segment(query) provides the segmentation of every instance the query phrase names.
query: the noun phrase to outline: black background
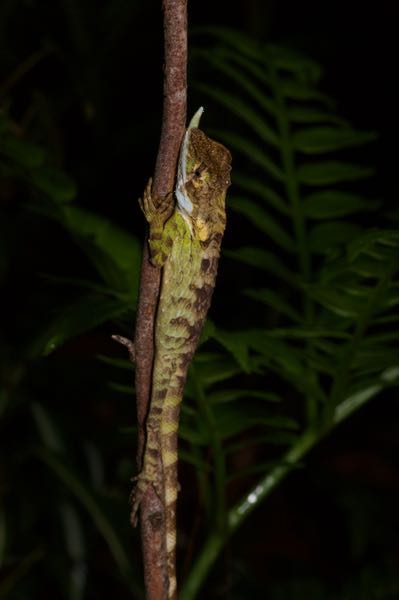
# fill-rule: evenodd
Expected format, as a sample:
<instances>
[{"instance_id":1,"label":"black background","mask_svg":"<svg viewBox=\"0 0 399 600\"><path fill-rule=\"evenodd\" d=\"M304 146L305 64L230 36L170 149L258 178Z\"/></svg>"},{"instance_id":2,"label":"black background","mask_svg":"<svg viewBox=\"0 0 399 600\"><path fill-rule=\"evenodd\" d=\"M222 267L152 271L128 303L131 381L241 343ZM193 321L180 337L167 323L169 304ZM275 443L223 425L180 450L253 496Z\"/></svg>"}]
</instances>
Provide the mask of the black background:
<instances>
[{"instance_id":1,"label":"black background","mask_svg":"<svg viewBox=\"0 0 399 600\"><path fill-rule=\"evenodd\" d=\"M48 54L16 84L12 91L10 113L17 122L25 118L30 106L35 105L40 117L33 120L37 138L45 145L50 141L59 163L78 184L78 203L101 213L141 237L144 225L136 201L153 169L159 137L162 101L162 15L160 1L68 2L3 1L0 29L0 81L4 82L26 57L46 46ZM229 554L239 558L248 595L242 589L240 597L267 598L256 590L286 579L292 582L290 595L273 597L306 599L295 594L295 580L309 580L309 600L318 580L340 600L352 600L351 581L366 572L395 573L399 568L397 500L399 496L399 414L395 391L378 397L318 447L308 458L306 469L292 474L232 540ZM235 28L265 42L282 43L318 61L325 70L321 88L336 100L338 111L360 129L378 130L380 137L369 151L369 159L377 166L376 189L387 204L396 207L398 187L397 172L397 43L398 3L387 0L368 4L355 1L221 0L189 1L189 31L203 25L221 25ZM47 223L36 225L33 234L27 225L15 243L15 270L11 270L2 296L5 308L3 328L9 338L14 335L21 342L31 329L42 293L38 273L57 271L65 276L85 273L88 268L65 242L65 234ZM58 357L83 361L100 348L111 352L107 331L96 331L67 344ZM72 404L76 419L103 429L119 419L116 408L102 404L103 414L89 402ZM235 317L225 308L236 282L228 270L222 278L213 314L216 321ZM0 197L8 216L19 210L4 191ZM230 582L226 576L226 596L244 583ZM233 220L228 239L242 234L238 224ZM42 382L39 388L50 396L50 381ZM134 405L126 410L126 420L134 419ZM399 598L398 589L379 598ZM102 15L109 10L111 31ZM229 572L229 555L220 567ZM197 108L189 99L189 114Z\"/></svg>"}]
</instances>

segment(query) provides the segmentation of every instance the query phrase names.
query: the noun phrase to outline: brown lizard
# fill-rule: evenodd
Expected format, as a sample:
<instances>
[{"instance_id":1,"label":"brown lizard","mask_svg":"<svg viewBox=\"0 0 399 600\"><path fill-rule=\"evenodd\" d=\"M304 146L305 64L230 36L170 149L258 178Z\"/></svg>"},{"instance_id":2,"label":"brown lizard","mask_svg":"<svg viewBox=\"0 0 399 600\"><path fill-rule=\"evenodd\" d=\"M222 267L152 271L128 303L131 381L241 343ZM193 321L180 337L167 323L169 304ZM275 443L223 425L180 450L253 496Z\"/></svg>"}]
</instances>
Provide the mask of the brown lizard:
<instances>
[{"instance_id":1,"label":"brown lizard","mask_svg":"<svg viewBox=\"0 0 399 600\"><path fill-rule=\"evenodd\" d=\"M202 107L193 118L185 134L180 151L177 181L175 192L176 202L171 194L163 198L154 198L151 193L151 179L139 203L149 224L150 259L153 265L163 269L161 287L155 326L155 355L153 368L151 402L146 424L146 443L142 469L132 496L132 517L135 522L138 507L148 485L153 485L158 495L164 498L168 585L168 600L174 600L176 596L175 554L176 550L176 503L178 490L177 471L177 445L179 414L188 367L195 351L210 304L215 282L221 243L225 227L225 195L230 182L231 154L225 147L206 136L198 127ZM156 478L156 465L160 455L164 479L164 487Z\"/></svg>"}]
</instances>

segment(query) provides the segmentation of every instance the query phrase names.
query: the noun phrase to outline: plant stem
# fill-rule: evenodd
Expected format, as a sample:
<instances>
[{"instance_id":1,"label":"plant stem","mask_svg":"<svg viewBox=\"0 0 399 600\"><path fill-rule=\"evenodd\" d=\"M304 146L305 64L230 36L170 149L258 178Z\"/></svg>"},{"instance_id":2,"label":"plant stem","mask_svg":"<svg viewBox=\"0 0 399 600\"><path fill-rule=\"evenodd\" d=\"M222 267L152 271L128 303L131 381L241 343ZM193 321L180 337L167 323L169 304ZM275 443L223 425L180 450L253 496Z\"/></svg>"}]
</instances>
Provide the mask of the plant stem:
<instances>
[{"instance_id":1,"label":"plant stem","mask_svg":"<svg viewBox=\"0 0 399 600\"><path fill-rule=\"evenodd\" d=\"M344 400L335 410L333 422L328 429L316 431L310 428L302 434L282 459L282 462L273 469L254 486L228 513L227 529L224 533L218 532L212 533L204 543L199 556L190 573L180 593L180 600L194 600L225 544L229 536L239 528L256 507L260 505L286 476L306 455L324 437L337 425L342 422L381 391L388 380L388 374L382 373L381 378L381 384L374 385ZM399 368L394 375L395 380L399 379ZM389 376L391 382L393 377Z\"/></svg>"},{"instance_id":2,"label":"plant stem","mask_svg":"<svg viewBox=\"0 0 399 600\"><path fill-rule=\"evenodd\" d=\"M227 527L225 534L216 532L210 535L203 548L199 558L193 568L180 594L180 600L194 600L205 578L228 538L241 524L255 507L259 505L304 455L315 443L315 435L308 432L301 437L285 456L281 465L276 467L264 478L234 507L228 513Z\"/></svg>"},{"instance_id":3,"label":"plant stem","mask_svg":"<svg viewBox=\"0 0 399 600\"><path fill-rule=\"evenodd\" d=\"M274 68L271 65L270 70L273 86L273 92L278 108L276 112L276 120L280 135L281 149L281 157L283 168L286 194L291 207L294 228L299 258L300 271L304 281L309 281L311 272L310 257L307 244L306 229L305 219L301 207L301 203L299 185L296 175L294 150L291 143L291 138L290 123L286 113L286 108L284 98L281 92L277 74ZM310 313L310 299L305 296L305 313Z\"/></svg>"},{"instance_id":4,"label":"plant stem","mask_svg":"<svg viewBox=\"0 0 399 600\"><path fill-rule=\"evenodd\" d=\"M285 186L287 197L291 207L295 235L299 258L299 264L302 280L307 283L311 278L311 260L308 247L305 216L301 207L300 188L296 174L295 161L295 152L291 142L290 122L287 114L285 101L281 91L276 70L271 65L270 70L275 100L278 106L276 117L281 143L281 158L285 175ZM306 396L307 423L311 426L316 424L317 418L317 401L309 391ZM307 294L303 295L303 308L305 320L308 325L312 322L314 314L314 304ZM311 377L311 370L308 366L306 377ZM307 342L306 346L307 352L311 346Z\"/></svg>"}]
</instances>

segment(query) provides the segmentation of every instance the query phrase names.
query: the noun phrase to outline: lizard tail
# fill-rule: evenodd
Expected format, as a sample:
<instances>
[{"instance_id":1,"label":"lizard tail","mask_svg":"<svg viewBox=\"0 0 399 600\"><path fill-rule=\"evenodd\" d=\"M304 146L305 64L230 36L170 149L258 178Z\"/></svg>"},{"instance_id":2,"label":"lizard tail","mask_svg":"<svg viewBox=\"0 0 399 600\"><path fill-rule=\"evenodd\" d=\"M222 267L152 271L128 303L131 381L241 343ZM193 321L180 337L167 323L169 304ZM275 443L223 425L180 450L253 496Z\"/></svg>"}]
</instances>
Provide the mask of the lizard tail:
<instances>
[{"instance_id":1,"label":"lizard tail","mask_svg":"<svg viewBox=\"0 0 399 600\"><path fill-rule=\"evenodd\" d=\"M177 465L178 459L177 452L179 412L182 399L182 393L173 395L168 394L165 400L162 413L161 432L161 455L164 474L165 514L166 547L167 555L168 589L168 600L176 600L177 596L176 569L176 506L178 490Z\"/></svg>"}]
</instances>

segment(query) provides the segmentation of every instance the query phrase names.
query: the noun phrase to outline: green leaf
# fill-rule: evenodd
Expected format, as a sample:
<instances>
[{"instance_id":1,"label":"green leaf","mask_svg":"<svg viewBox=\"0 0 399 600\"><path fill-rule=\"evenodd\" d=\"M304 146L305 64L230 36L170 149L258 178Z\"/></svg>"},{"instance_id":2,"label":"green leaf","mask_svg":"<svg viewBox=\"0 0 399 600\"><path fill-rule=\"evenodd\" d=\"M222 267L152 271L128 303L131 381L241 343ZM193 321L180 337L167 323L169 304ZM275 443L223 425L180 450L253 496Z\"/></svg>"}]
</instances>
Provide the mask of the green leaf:
<instances>
[{"instance_id":1,"label":"green leaf","mask_svg":"<svg viewBox=\"0 0 399 600\"><path fill-rule=\"evenodd\" d=\"M76 509L70 502L64 502L59 508L60 515L63 527L66 548L70 559L73 561L85 561L87 556L84 538L83 525ZM84 579L79 583L84 585Z\"/></svg>"},{"instance_id":2,"label":"green leaf","mask_svg":"<svg viewBox=\"0 0 399 600\"><path fill-rule=\"evenodd\" d=\"M71 202L76 197L76 187L74 183L66 174L61 171L51 167L43 167L30 171L29 178L33 185L46 194L53 200L58 203L62 204Z\"/></svg>"},{"instance_id":3,"label":"green leaf","mask_svg":"<svg viewBox=\"0 0 399 600\"><path fill-rule=\"evenodd\" d=\"M399 340L399 329L393 331L387 331L383 333L374 334L370 334L367 339L367 343L371 344L380 343L390 343L388 342ZM396 319L399 319L399 315L396 315Z\"/></svg>"},{"instance_id":4,"label":"green leaf","mask_svg":"<svg viewBox=\"0 0 399 600\"><path fill-rule=\"evenodd\" d=\"M256 62L263 62L265 45L254 42L250 37L241 34L237 31L232 29L222 27L210 26L212 27L207 26L194 29L194 33L204 34L215 37L218 42L222 41L231 46L234 50L236 52L252 59ZM213 47L211 51L215 51Z\"/></svg>"},{"instance_id":5,"label":"green leaf","mask_svg":"<svg viewBox=\"0 0 399 600\"><path fill-rule=\"evenodd\" d=\"M223 390L212 392L206 395L210 403L225 403L238 400L245 402L245 399L252 398L263 400L270 402L281 402L281 398L276 394L272 392L266 392L259 390L233 389L223 389Z\"/></svg>"},{"instance_id":6,"label":"green leaf","mask_svg":"<svg viewBox=\"0 0 399 600\"><path fill-rule=\"evenodd\" d=\"M43 444L49 449L53 451L62 453L64 450L64 444L57 427L54 421L46 410L43 405L38 402L32 402L31 408L34 419Z\"/></svg>"},{"instance_id":7,"label":"green leaf","mask_svg":"<svg viewBox=\"0 0 399 600\"><path fill-rule=\"evenodd\" d=\"M356 318L364 309L364 301L360 301L352 296L345 295L342 291L338 291L334 288L330 287L314 286L306 286L305 289L309 296L337 315L347 318Z\"/></svg>"},{"instance_id":8,"label":"green leaf","mask_svg":"<svg viewBox=\"0 0 399 600\"><path fill-rule=\"evenodd\" d=\"M211 53L207 50L199 49L195 49L190 53L196 57L206 58L204 59L220 72L224 74L240 86L242 90L258 103L259 106L274 116L277 111L276 103L259 88L250 78L245 75L245 72L253 74L263 81L265 77L265 71L249 60L240 54L225 47L222 48L218 47L215 51ZM237 64L232 65L229 60ZM237 65L243 68L237 68Z\"/></svg>"},{"instance_id":9,"label":"green leaf","mask_svg":"<svg viewBox=\"0 0 399 600\"><path fill-rule=\"evenodd\" d=\"M300 314L286 302L282 296L282 293L279 294L270 289L250 289L244 290L244 294L249 297L261 302L272 308L279 313L287 316L295 322L301 322L302 318Z\"/></svg>"},{"instance_id":10,"label":"green leaf","mask_svg":"<svg viewBox=\"0 0 399 600\"><path fill-rule=\"evenodd\" d=\"M271 469L275 468L282 464L281 461L262 461L247 468L236 471L230 475L227 479L227 484L240 478L244 478L258 474L263 475L271 471ZM292 442L294 443L298 436L291 436ZM301 465L297 465L298 467Z\"/></svg>"},{"instance_id":11,"label":"green leaf","mask_svg":"<svg viewBox=\"0 0 399 600\"><path fill-rule=\"evenodd\" d=\"M277 244L287 251L293 252L295 248L294 241L272 216L266 211L254 202L244 197L238 196L232 196L230 199L230 207L237 212L243 215L255 226L269 237Z\"/></svg>"},{"instance_id":12,"label":"green leaf","mask_svg":"<svg viewBox=\"0 0 399 600\"><path fill-rule=\"evenodd\" d=\"M268 44L267 47L270 53L270 62L272 62L274 67L293 76L295 81L317 84L322 76L322 69L320 65L314 61L302 55L297 51L293 51L289 48L285 46L272 45Z\"/></svg>"},{"instance_id":13,"label":"green leaf","mask_svg":"<svg viewBox=\"0 0 399 600\"><path fill-rule=\"evenodd\" d=\"M341 346L342 348L342 342L336 343L338 342L333 342L329 340L321 338L320 339L316 338L313 343L315 347L323 353L327 357L329 361L334 361L337 359L339 352Z\"/></svg>"},{"instance_id":14,"label":"green leaf","mask_svg":"<svg viewBox=\"0 0 399 600\"><path fill-rule=\"evenodd\" d=\"M379 325L390 325L395 324L399 322L399 315L386 315L388 316L379 317L374 320L374 324Z\"/></svg>"},{"instance_id":15,"label":"green leaf","mask_svg":"<svg viewBox=\"0 0 399 600\"><path fill-rule=\"evenodd\" d=\"M325 356L318 352L316 352L316 348L312 348L312 351L307 353L307 360L309 368L318 376L321 375L327 375L333 378L336 372L335 370L336 366L331 360L327 360ZM326 400L325 394L312 394L312 396L319 400L324 404Z\"/></svg>"},{"instance_id":16,"label":"green leaf","mask_svg":"<svg viewBox=\"0 0 399 600\"><path fill-rule=\"evenodd\" d=\"M179 427L179 438L185 441L198 446L203 445L208 445L210 440L210 432L206 430L200 432L187 424L183 419ZM198 425L198 423L195 424Z\"/></svg>"},{"instance_id":17,"label":"green leaf","mask_svg":"<svg viewBox=\"0 0 399 600\"><path fill-rule=\"evenodd\" d=\"M227 92L220 88L201 83L197 83L195 87L205 94L212 98L243 121L261 137L263 141L276 147L279 147L280 141L274 130L269 126L267 122L252 106L241 99L238 95Z\"/></svg>"},{"instance_id":18,"label":"green leaf","mask_svg":"<svg viewBox=\"0 0 399 600\"><path fill-rule=\"evenodd\" d=\"M342 126L348 126L344 119L336 115L317 108L305 106L297 106L287 107L287 116L290 121L301 123L331 123Z\"/></svg>"},{"instance_id":19,"label":"green leaf","mask_svg":"<svg viewBox=\"0 0 399 600\"><path fill-rule=\"evenodd\" d=\"M346 244L360 233L360 226L340 221L335 222L323 223L312 228L309 237L309 247L312 252L323 254L328 254L334 246Z\"/></svg>"},{"instance_id":20,"label":"green leaf","mask_svg":"<svg viewBox=\"0 0 399 600\"><path fill-rule=\"evenodd\" d=\"M350 395L337 406L335 410L334 420L337 423L341 422L357 409L364 405L368 400L374 397L382 391L386 386L386 382L384 379L384 372L381 376L381 383L373 383L367 387L361 389L352 395ZM398 368L394 369L388 369L387 372L391 371L395 380L397 378Z\"/></svg>"},{"instance_id":21,"label":"green leaf","mask_svg":"<svg viewBox=\"0 0 399 600\"><path fill-rule=\"evenodd\" d=\"M210 362L202 362L200 354L196 354L194 361L196 370L204 388L232 378L241 372L240 366L235 362L225 356L219 354ZM190 385L187 385L185 391L185 396L189 391ZM188 383L190 383L190 371L189 376Z\"/></svg>"},{"instance_id":22,"label":"green leaf","mask_svg":"<svg viewBox=\"0 0 399 600\"><path fill-rule=\"evenodd\" d=\"M351 242L348 247L348 257L350 261L355 260L360 254L365 253L375 258L379 258L382 257L379 247L399 248L399 231L386 229L372 229L364 232Z\"/></svg>"},{"instance_id":23,"label":"green leaf","mask_svg":"<svg viewBox=\"0 0 399 600\"><path fill-rule=\"evenodd\" d=\"M266 271L275 275L291 285L297 287L298 283L294 273L288 269L285 265L274 253L255 247L242 247L235 250L224 250L224 255L238 261L246 264Z\"/></svg>"},{"instance_id":24,"label":"green leaf","mask_svg":"<svg viewBox=\"0 0 399 600\"><path fill-rule=\"evenodd\" d=\"M226 405L220 404L214 407L215 418L218 425L218 433L222 439L228 438L254 427L266 427L282 429L298 429L298 424L292 419L287 416L267 414L263 407L258 407L254 404L248 407L247 403L243 408L242 404L235 405L231 404Z\"/></svg>"},{"instance_id":25,"label":"green leaf","mask_svg":"<svg viewBox=\"0 0 399 600\"><path fill-rule=\"evenodd\" d=\"M42 165L45 159L46 155L45 151L40 147L28 141L14 137L8 137L0 138L0 152L19 165L28 169L34 169Z\"/></svg>"},{"instance_id":26,"label":"green leaf","mask_svg":"<svg viewBox=\"0 0 399 600\"><path fill-rule=\"evenodd\" d=\"M372 176L376 171L371 168L338 161L327 161L329 162L311 163L305 164L297 168L297 175L300 182L305 184L314 186L323 185L327 185L349 181L353 181L367 178Z\"/></svg>"},{"instance_id":27,"label":"green leaf","mask_svg":"<svg viewBox=\"0 0 399 600\"><path fill-rule=\"evenodd\" d=\"M295 149L306 154L316 154L334 151L351 146L362 145L375 140L378 136L375 132L358 132L348 127L344 128L330 127L317 127L302 129L292 134L292 142Z\"/></svg>"},{"instance_id":28,"label":"green leaf","mask_svg":"<svg viewBox=\"0 0 399 600\"><path fill-rule=\"evenodd\" d=\"M291 338L295 339L296 338L306 340L306 339L331 338L336 338L346 340L350 338L349 334L344 331L340 331L336 329L327 329L314 326L310 326L306 328L295 327L285 328L276 328L272 329L267 333L271 337L279 337L287 339Z\"/></svg>"},{"instance_id":29,"label":"green leaf","mask_svg":"<svg viewBox=\"0 0 399 600\"><path fill-rule=\"evenodd\" d=\"M68 464L56 454L40 448L37 452L39 458L50 467L57 476L75 496L85 508L98 529L106 541L117 565L123 575L127 576L131 571L130 562L116 531L102 508L97 500L90 492L86 485L76 475Z\"/></svg>"},{"instance_id":30,"label":"green leaf","mask_svg":"<svg viewBox=\"0 0 399 600\"><path fill-rule=\"evenodd\" d=\"M111 293L116 297L123 299L125 298L123 293L119 293L115 290L110 290L106 284L100 283L90 280L71 277L61 277L46 273L41 276L43 280L54 285L66 287L70 289L75 288L79 291L85 290L102 295L108 295Z\"/></svg>"},{"instance_id":31,"label":"green leaf","mask_svg":"<svg viewBox=\"0 0 399 600\"><path fill-rule=\"evenodd\" d=\"M356 370L357 375L361 375L363 380L374 373L378 374L388 368L395 368L399 363L399 352L390 345L386 344L382 345L372 346L371 344L363 343L359 348L353 359L352 364L353 369Z\"/></svg>"},{"instance_id":32,"label":"green leaf","mask_svg":"<svg viewBox=\"0 0 399 600\"><path fill-rule=\"evenodd\" d=\"M253 370L254 359L250 354L250 350L256 351L263 359L260 364L269 368L283 376L283 378L290 381L303 392L304 389L311 388L313 393L319 396L323 396L322 391L317 388L311 381L304 380L304 359L303 352L300 348L295 348L281 341L269 336L268 331L258 330L247 330L235 332L225 332L217 329L216 340L226 348L235 358L244 370Z\"/></svg>"},{"instance_id":33,"label":"green leaf","mask_svg":"<svg viewBox=\"0 0 399 600\"><path fill-rule=\"evenodd\" d=\"M237 171L233 170L232 177L233 185L237 185L245 191L254 194L257 199L261 199L284 215L290 215L290 209L280 195L275 192L271 187L266 185L256 177L252 176L248 176L242 173L237 173ZM230 196L228 196L228 200L230 200Z\"/></svg>"},{"instance_id":34,"label":"green leaf","mask_svg":"<svg viewBox=\"0 0 399 600\"><path fill-rule=\"evenodd\" d=\"M304 213L307 217L315 219L328 219L335 218L361 212L371 211L376 209L382 204L378 201L369 200L354 194L348 193L338 190L331 189L313 193L303 199L303 207Z\"/></svg>"},{"instance_id":35,"label":"green leaf","mask_svg":"<svg viewBox=\"0 0 399 600\"><path fill-rule=\"evenodd\" d=\"M280 78L278 86L279 85L282 95L290 99L306 101L314 101L319 102L329 108L333 106L332 100L327 96L319 92L313 87L292 79L284 79Z\"/></svg>"},{"instance_id":36,"label":"green leaf","mask_svg":"<svg viewBox=\"0 0 399 600\"><path fill-rule=\"evenodd\" d=\"M188 450L184 449L180 446L178 450L179 461L180 460L187 463L192 465L201 471L205 473L210 470L209 465L203 460L199 458L199 457Z\"/></svg>"},{"instance_id":37,"label":"green leaf","mask_svg":"<svg viewBox=\"0 0 399 600\"><path fill-rule=\"evenodd\" d=\"M113 289L120 290L129 294L132 300L132 308L136 299L139 282L139 276L141 253L141 248L137 239L102 216L76 206L69 206L64 208L63 222L73 235L81 242L84 249L105 281L109 283Z\"/></svg>"},{"instance_id":38,"label":"green leaf","mask_svg":"<svg viewBox=\"0 0 399 600\"><path fill-rule=\"evenodd\" d=\"M109 388L119 393L128 395L129 396L133 397L134 393L134 389L133 385L125 385L121 384L118 382L112 382L112 381L107 384Z\"/></svg>"},{"instance_id":39,"label":"green leaf","mask_svg":"<svg viewBox=\"0 0 399 600\"><path fill-rule=\"evenodd\" d=\"M298 437L298 433L291 431L275 430L273 431L268 431L259 435L246 436L245 439L240 441L226 444L225 451L227 453L232 453L251 446L258 445L272 444L273 445L289 445L295 442Z\"/></svg>"},{"instance_id":40,"label":"green leaf","mask_svg":"<svg viewBox=\"0 0 399 600\"><path fill-rule=\"evenodd\" d=\"M42 331L31 347L31 355L36 356L41 354L46 356L62 345L69 339L85 332L101 324L117 317L127 310L126 303L115 299L90 294L80 298L62 309L59 312Z\"/></svg>"},{"instance_id":41,"label":"green leaf","mask_svg":"<svg viewBox=\"0 0 399 600\"><path fill-rule=\"evenodd\" d=\"M125 369L131 371L132 369L132 364L130 360L124 359L119 359L103 355L97 355L96 358L102 362L109 365L119 368Z\"/></svg>"},{"instance_id":42,"label":"green leaf","mask_svg":"<svg viewBox=\"0 0 399 600\"><path fill-rule=\"evenodd\" d=\"M303 353L299 348L295 348L285 343L270 336L268 331L257 330L253 330L246 333L249 346L260 353L268 359L268 364L270 368L276 369L280 372L284 373L285 377L292 378L302 378L304 369L302 364L303 358Z\"/></svg>"},{"instance_id":43,"label":"green leaf","mask_svg":"<svg viewBox=\"0 0 399 600\"><path fill-rule=\"evenodd\" d=\"M234 357L244 372L251 372L251 365L249 357L247 337L245 333L237 332L232 333L217 329L212 336L229 351Z\"/></svg>"},{"instance_id":44,"label":"green leaf","mask_svg":"<svg viewBox=\"0 0 399 600\"><path fill-rule=\"evenodd\" d=\"M231 46L236 53L251 58L252 62L256 62L267 66L271 63L277 68L297 76L302 80L306 79L314 82L318 81L321 75L321 68L317 63L305 57L282 46L261 43L244 34L239 33L237 30L217 26L198 27L193 32L215 37L218 43L221 41ZM210 50L214 52L214 47Z\"/></svg>"},{"instance_id":45,"label":"green leaf","mask_svg":"<svg viewBox=\"0 0 399 600\"><path fill-rule=\"evenodd\" d=\"M211 338L216 327L213 321L208 317L207 317L202 331L200 336L199 345L200 346L204 344L210 338Z\"/></svg>"},{"instance_id":46,"label":"green leaf","mask_svg":"<svg viewBox=\"0 0 399 600\"><path fill-rule=\"evenodd\" d=\"M363 277L371 277L376 278L380 276L381 270L381 261L365 255L360 255L350 263L350 267L351 271Z\"/></svg>"}]
</instances>

